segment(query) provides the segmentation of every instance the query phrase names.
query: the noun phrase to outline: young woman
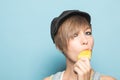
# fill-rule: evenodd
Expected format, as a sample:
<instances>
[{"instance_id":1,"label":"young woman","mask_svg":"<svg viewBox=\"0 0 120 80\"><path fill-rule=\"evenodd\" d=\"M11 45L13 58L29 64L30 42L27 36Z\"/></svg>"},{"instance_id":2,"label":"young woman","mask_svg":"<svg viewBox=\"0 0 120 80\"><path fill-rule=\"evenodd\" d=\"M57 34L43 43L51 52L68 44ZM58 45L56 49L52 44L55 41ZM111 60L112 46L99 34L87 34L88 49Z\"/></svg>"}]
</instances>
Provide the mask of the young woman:
<instances>
[{"instance_id":1,"label":"young woman","mask_svg":"<svg viewBox=\"0 0 120 80\"><path fill-rule=\"evenodd\" d=\"M91 19L90 15L88 13L77 10L66 10L59 16L53 19L52 23L51 24L51 36L53 41L58 49L65 55L66 59L66 69L62 72L57 72L57 73L50 76L44 79L45 80L116 80L113 77L102 75L99 73L93 70L90 64L90 59L86 57L82 57L79 59L77 58L80 52L85 51L83 50L88 50L92 51L94 43L94 40L92 34Z\"/></svg>"}]
</instances>

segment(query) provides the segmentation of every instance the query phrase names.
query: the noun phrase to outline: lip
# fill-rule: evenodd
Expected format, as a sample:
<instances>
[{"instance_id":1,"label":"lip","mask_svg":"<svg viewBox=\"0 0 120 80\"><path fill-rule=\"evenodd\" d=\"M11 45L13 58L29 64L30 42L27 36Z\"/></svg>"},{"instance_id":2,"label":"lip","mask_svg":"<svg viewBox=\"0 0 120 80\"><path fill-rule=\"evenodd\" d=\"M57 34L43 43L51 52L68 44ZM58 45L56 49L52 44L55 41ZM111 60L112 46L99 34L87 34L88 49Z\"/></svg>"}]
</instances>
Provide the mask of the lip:
<instances>
[{"instance_id":1,"label":"lip","mask_svg":"<svg viewBox=\"0 0 120 80\"><path fill-rule=\"evenodd\" d=\"M84 49L79 52L81 52L87 50L93 51L91 50L93 49L87 49L89 48L85 49Z\"/></svg>"},{"instance_id":2,"label":"lip","mask_svg":"<svg viewBox=\"0 0 120 80\"><path fill-rule=\"evenodd\" d=\"M90 49L84 49L81 51L88 50L92 50Z\"/></svg>"}]
</instances>

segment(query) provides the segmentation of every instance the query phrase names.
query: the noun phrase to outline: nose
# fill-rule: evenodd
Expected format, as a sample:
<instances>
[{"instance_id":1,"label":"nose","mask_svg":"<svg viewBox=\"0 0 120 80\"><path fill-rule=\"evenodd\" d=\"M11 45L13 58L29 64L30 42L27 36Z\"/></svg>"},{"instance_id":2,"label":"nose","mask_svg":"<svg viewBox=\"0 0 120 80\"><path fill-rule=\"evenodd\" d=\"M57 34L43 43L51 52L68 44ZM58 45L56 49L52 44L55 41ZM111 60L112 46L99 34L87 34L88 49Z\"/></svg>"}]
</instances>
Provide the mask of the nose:
<instances>
[{"instance_id":1,"label":"nose","mask_svg":"<svg viewBox=\"0 0 120 80\"><path fill-rule=\"evenodd\" d=\"M81 45L87 45L88 43L87 37L84 35L82 35L81 38Z\"/></svg>"}]
</instances>

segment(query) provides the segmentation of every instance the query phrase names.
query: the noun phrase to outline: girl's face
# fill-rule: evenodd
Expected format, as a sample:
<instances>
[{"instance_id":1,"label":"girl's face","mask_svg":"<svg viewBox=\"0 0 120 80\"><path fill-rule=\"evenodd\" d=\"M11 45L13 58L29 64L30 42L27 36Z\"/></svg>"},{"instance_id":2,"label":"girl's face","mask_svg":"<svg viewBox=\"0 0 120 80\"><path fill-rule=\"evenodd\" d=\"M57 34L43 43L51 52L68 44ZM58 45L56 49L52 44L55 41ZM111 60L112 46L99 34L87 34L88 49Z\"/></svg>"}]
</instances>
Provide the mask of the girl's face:
<instances>
[{"instance_id":1,"label":"girl's face","mask_svg":"<svg viewBox=\"0 0 120 80\"><path fill-rule=\"evenodd\" d=\"M94 44L94 40L92 35L92 31L90 27L88 26L84 27L86 28L79 29L81 30L77 33L74 33L73 36L73 38L68 41L68 46L67 44L68 49L66 54L67 58L68 58L74 62L78 61L77 60L77 57L80 52L87 49L88 50L92 50Z\"/></svg>"}]
</instances>

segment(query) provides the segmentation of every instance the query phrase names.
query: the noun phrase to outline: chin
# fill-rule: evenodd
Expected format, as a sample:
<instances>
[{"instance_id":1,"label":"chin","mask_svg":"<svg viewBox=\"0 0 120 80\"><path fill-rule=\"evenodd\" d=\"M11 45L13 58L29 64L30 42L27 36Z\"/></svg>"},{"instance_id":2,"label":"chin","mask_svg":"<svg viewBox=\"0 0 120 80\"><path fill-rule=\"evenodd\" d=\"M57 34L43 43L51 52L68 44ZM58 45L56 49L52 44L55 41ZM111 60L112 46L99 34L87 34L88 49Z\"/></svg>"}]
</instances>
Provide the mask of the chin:
<instances>
[{"instance_id":1,"label":"chin","mask_svg":"<svg viewBox=\"0 0 120 80\"><path fill-rule=\"evenodd\" d=\"M76 59L71 62L75 63L79 60L77 59Z\"/></svg>"}]
</instances>

